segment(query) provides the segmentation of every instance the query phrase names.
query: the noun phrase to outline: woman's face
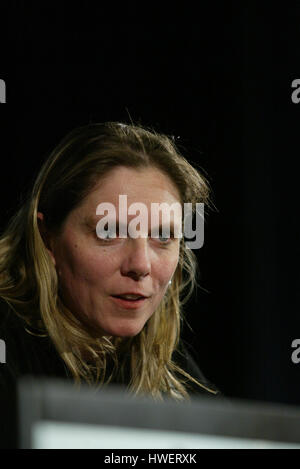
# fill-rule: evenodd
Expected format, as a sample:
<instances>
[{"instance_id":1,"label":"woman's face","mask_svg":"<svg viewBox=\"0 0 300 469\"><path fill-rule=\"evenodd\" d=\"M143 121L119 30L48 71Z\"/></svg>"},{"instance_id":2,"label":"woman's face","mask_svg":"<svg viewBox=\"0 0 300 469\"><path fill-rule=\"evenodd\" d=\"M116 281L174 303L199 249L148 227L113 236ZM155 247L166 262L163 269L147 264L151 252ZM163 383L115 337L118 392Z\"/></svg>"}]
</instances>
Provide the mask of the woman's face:
<instances>
[{"instance_id":1,"label":"woman's face","mask_svg":"<svg viewBox=\"0 0 300 469\"><path fill-rule=\"evenodd\" d=\"M80 205L70 213L65 222L63 231L60 235L51 238L48 247L56 267L62 301L76 316L88 318L89 322L97 327L102 335L108 335L124 337L138 334L159 305L165 294L178 263L179 256L180 238L151 238L151 203L180 203L180 196L176 187L169 178L156 168L137 170L118 166L102 179ZM127 195L127 207L136 202L143 203L147 208L148 231L145 236L119 238L104 240L97 237L96 226L98 221L108 214L96 215L96 208L100 203L107 202L114 204L117 223L119 216L119 195ZM113 296L130 292L139 294L148 298L133 302L121 300ZM129 215L127 210L127 223L137 217L139 212ZM175 215L170 219L176 224L179 218Z\"/></svg>"}]
</instances>

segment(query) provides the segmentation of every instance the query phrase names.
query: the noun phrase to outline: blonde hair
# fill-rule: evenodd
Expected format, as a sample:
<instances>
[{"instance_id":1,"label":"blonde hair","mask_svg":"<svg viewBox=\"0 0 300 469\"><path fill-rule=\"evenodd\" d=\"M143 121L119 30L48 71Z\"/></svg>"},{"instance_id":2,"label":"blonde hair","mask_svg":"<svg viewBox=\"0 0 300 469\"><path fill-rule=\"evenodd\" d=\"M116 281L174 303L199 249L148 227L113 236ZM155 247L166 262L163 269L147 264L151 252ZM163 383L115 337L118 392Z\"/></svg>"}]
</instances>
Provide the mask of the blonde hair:
<instances>
[{"instance_id":1,"label":"blonde hair","mask_svg":"<svg viewBox=\"0 0 300 469\"><path fill-rule=\"evenodd\" d=\"M194 207L196 202L202 202L210 207L210 190L208 181L179 152L171 138L140 125L110 122L102 124L90 124L74 129L55 148L44 163L37 177L32 190L10 221L0 239L0 295L29 326L49 336L73 376L75 383L85 382L105 386L110 382L114 373L124 377L126 362L125 357L130 358L130 382L127 387L133 394L149 394L158 399L163 399L164 394L179 400L189 397L189 380L215 393L191 376L172 360L173 352L179 348L181 327L184 319L183 305L187 302L197 284L197 259L194 253L185 246L183 237L180 242L179 260L171 285L161 303L138 335L128 338L112 337L98 337L93 328L72 314L60 300L57 273L41 236L38 225L37 212L43 212L47 229L54 233L61 233L68 214L89 194L95 184L115 167L143 168L154 167L168 175L178 189L181 197L181 203L192 202ZM105 380L108 361L112 359L114 364L113 373ZM91 360L86 359L87 353Z\"/></svg>"}]
</instances>

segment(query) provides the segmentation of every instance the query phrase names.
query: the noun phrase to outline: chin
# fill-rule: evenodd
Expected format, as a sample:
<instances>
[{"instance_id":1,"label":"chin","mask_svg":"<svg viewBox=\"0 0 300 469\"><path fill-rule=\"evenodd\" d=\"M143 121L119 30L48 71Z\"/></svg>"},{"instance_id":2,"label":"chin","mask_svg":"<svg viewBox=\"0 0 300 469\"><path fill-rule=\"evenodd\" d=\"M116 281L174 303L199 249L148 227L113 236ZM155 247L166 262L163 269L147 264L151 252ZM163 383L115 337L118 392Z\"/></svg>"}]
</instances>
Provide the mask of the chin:
<instances>
[{"instance_id":1,"label":"chin","mask_svg":"<svg viewBox=\"0 0 300 469\"><path fill-rule=\"evenodd\" d=\"M116 326L112 326L108 328L105 329L105 335L109 335L119 337L133 337L140 333L144 326L144 324L135 324L137 325L131 324L124 324L120 325Z\"/></svg>"}]
</instances>

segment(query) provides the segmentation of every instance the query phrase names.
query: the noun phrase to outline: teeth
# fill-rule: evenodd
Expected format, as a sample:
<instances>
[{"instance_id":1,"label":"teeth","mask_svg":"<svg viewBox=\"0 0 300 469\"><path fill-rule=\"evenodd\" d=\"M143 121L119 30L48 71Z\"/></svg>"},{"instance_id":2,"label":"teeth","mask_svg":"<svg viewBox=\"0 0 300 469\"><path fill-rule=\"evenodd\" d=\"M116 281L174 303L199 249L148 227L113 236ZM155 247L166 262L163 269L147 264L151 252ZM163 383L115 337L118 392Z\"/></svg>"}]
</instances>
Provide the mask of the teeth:
<instances>
[{"instance_id":1,"label":"teeth","mask_svg":"<svg viewBox=\"0 0 300 469\"><path fill-rule=\"evenodd\" d=\"M136 299L141 298L141 296L133 295L119 295L123 298L128 299Z\"/></svg>"}]
</instances>

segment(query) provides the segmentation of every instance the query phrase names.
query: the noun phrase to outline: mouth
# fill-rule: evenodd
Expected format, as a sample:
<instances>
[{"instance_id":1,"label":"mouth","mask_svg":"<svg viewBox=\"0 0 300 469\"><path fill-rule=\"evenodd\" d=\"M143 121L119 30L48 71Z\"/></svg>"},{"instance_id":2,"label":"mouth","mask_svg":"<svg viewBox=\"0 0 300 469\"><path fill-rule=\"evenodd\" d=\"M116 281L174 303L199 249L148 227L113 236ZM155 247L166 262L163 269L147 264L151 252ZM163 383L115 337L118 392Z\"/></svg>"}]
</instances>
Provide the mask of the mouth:
<instances>
[{"instance_id":1,"label":"mouth","mask_svg":"<svg viewBox=\"0 0 300 469\"><path fill-rule=\"evenodd\" d=\"M123 308L128 309L137 309L144 305L145 303L148 299L148 297L142 296L140 296L136 298L126 298L121 295L112 295L111 297L115 303Z\"/></svg>"}]
</instances>

